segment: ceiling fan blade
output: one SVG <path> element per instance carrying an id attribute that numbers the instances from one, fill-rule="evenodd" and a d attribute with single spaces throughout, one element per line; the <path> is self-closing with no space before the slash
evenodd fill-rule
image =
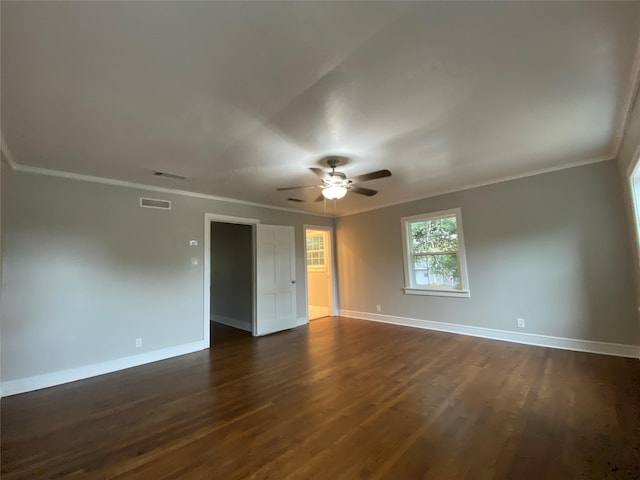
<path id="1" fill-rule="evenodd" d="M 350 191 L 354 193 L 363 195 L 367 196 L 371 196 L 375 195 L 379 192 L 378 191 L 371 189 L 355 186 L 350 188 Z"/>
<path id="2" fill-rule="evenodd" d="M 321 194 L 315 199 L 315 202 L 319 202 L 323 201 L 325 197 Z"/>
<path id="3" fill-rule="evenodd" d="M 357 176 L 350 179 L 352 183 L 356 183 L 382 178 L 388 177 L 392 175 L 389 170 L 384 169 Z"/>
<path id="4" fill-rule="evenodd" d="M 295 189 L 308 188 L 316 188 L 319 186 L 317 185 L 308 185 L 304 186 L 298 186 L 286 187 L 278 188 L 275 190 L 279 191 L 282 191 Z"/>
<path id="5" fill-rule="evenodd" d="M 313 172 L 316 175 L 321 178 L 326 178 L 327 174 L 325 171 L 319 168 L 312 167 L 308 169 Z"/>

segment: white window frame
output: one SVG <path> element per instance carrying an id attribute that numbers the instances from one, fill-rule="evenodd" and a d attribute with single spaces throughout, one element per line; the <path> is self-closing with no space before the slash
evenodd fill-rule
<path id="1" fill-rule="evenodd" d="M 404 294 L 444 296 L 449 297 L 469 298 L 470 294 L 467 269 L 466 264 L 466 258 L 461 211 L 460 207 L 453 209 L 440 211 L 405 217 L 401 217 L 401 224 L 403 244 L 403 258 L 405 281 Z M 410 224 L 419 221 L 429 221 L 452 216 L 455 216 L 457 229 L 458 241 L 458 249 L 457 254 L 458 258 L 461 288 L 457 289 L 444 287 L 417 287 L 414 282 L 413 268 L 411 262 L 411 234 L 409 230 Z"/>

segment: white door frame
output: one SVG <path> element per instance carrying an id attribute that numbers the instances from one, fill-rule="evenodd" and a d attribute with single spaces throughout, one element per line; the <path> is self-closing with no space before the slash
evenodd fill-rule
<path id="1" fill-rule="evenodd" d="M 249 225 L 252 227 L 252 290 L 252 334 L 255 335 L 256 329 L 256 225 L 260 223 L 259 219 L 205 213 L 204 218 L 204 305 L 203 310 L 204 330 L 204 338 L 205 348 L 210 348 L 210 330 L 211 262 L 211 223 L 216 222 Z"/>
<path id="2" fill-rule="evenodd" d="M 304 287 L 305 291 L 305 299 L 307 322 L 309 322 L 308 277 L 306 260 L 307 256 L 306 245 L 307 230 L 318 230 L 327 232 L 328 239 L 327 248 L 330 257 L 328 262 L 329 272 L 329 311 L 331 316 L 338 316 L 338 301 L 336 277 L 336 262 L 334 244 L 334 228 L 326 226 L 319 226 L 303 224 L 304 265 L 305 277 Z"/>

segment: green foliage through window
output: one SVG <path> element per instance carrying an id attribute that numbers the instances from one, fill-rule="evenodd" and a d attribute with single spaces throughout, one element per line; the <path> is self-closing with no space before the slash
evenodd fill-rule
<path id="1" fill-rule="evenodd" d="M 458 255 L 458 238 L 456 216 L 451 216 L 430 220 L 420 220 L 408 223 L 411 236 L 410 241 L 413 275 L 416 287 L 429 287 L 461 289 L 459 260 Z"/>

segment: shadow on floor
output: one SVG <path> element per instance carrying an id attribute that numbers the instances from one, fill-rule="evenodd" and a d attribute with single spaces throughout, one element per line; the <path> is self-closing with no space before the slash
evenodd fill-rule
<path id="1" fill-rule="evenodd" d="M 210 339 L 212 345 L 219 345 L 225 343 L 232 342 L 239 339 L 244 339 L 251 338 L 252 334 L 246 331 L 228 326 L 215 322 L 211 322 Z"/>

